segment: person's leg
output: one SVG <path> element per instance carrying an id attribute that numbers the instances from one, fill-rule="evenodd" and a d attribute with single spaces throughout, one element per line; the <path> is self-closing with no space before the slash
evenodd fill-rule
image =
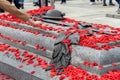
<path id="1" fill-rule="evenodd" d="M 107 6 L 106 1 L 107 0 L 103 0 L 103 6 Z"/>
<path id="2" fill-rule="evenodd" d="M 119 0 L 117 0 L 116 1 L 119 5 Z"/>
<path id="3" fill-rule="evenodd" d="M 110 5 L 112 2 L 112 0 L 109 0 Z"/>
<path id="4" fill-rule="evenodd" d="M 109 5 L 114 6 L 116 5 L 114 4 L 113 4 L 112 0 L 109 0 Z"/>
<path id="5" fill-rule="evenodd" d="M 90 2 L 95 2 L 95 0 L 90 0 Z"/>
<path id="6" fill-rule="evenodd" d="M 120 8 L 120 0 L 116 0 L 119 6 L 119 10 Z"/>
<path id="7" fill-rule="evenodd" d="M 20 5 L 18 0 L 14 0 L 14 3 L 17 8 L 20 9 Z"/>
<path id="8" fill-rule="evenodd" d="M 56 2 L 54 0 L 50 0 L 50 5 L 54 7 L 55 7 L 54 3 Z"/>
<path id="9" fill-rule="evenodd" d="M 41 7 L 42 7 L 43 3 L 43 0 L 41 1 L 42 0 L 38 0 L 38 6 Z"/>
<path id="10" fill-rule="evenodd" d="M 117 11 L 116 11 L 119 15 L 120 13 L 120 0 L 116 0 L 116 1 L 118 4 L 119 5 Z"/>
<path id="11" fill-rule="evenodd" d="M 24 9 L 24 0 L 20 0 L 22 1 L 21 6 L 22 9 Z"/>
<path id="12" fill-rule="evenodd" d="M 33 4 L 35 5 L 32 6 L 38 6 L 38 2 L 40 1 L 36 0 L 33 0 Z"/>
<path id="13" fill-rule="evenodd" d="M 62 0 L 62 2 L 65 2 L 65 0 Z"/>
<path id="14" fill-rule="evenodd" d="M 64 3 L 66 3 L 66 0 L 64 0 Z"/>
<path id="15" fill-rule="evenodd" d="M 65 0 L 61 0 L 61 5 L 64 1 Z"/>
<path id="16" fill-rule="evenodd" d="M 120 8 L 120 0 L 118 0 L 119 6 L 119 10 Z"/>
<path id="17" fill-rule="evenodd" d="M 90 4 L 93 5 L 95 5 L 95 3 L 96 5 L 95 0 L 90 0 Z"/>
<path id="18" fill-rule="evenodd" d="M 48 6 L 48 0 L 45 0 L 45 6 Z"/>
<path id="19" fill-rule="evenodd" d="M 61 4 L 66 3 L 66 0 L 61 0 Z"/>
<path id="20" fill-rule="evenodd" d="M 103 0 L 103 4 L 106 4 L 106 0 Z"/>
<path id="21" fill-rule="evenodd" d="M 20 8 L 24 9 L 24 5 L 22 4 L 24 4 L 24 0 L 19 0 L 18 4 L 20 5 Z"/>

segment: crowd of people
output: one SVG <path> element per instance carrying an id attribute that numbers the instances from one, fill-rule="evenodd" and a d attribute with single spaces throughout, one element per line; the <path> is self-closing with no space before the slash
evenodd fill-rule
<path id="1" fill-rule="evenodd" d="M 44 5 L 44 6 L 48 6 L 48 2 L 50 2 L 50 5 L 54 7 L 55 5 L 54 4 L 55 0 L 33 0 L 34 7 L 35 6 L 40 6 L 40 7 Z"/>
<path id="2" fill-rule="evenodd" d="M 107 0 L 96 0 L 99 1 L 103 2 L 103 6 L 107 6 L 106 1 Z M 114 5 L 112 0 L 109 0 L 109 5 L 111 6 L 115 6 L 115 3 Z M 96 1 L 94 0 L 90 0 L 90 1 L 92 5 L 96 4 Z M 119 1 L 120 0 L 118 0 L 118 1 Z"/>
<path id="3" fill-rule="evenodd" d="M 33 2 L 33 6 L 41 6 L 39 7 L 43 6 L 43 4 L 46 6 L 48 6 L 48 2 L 50 2 L 50 5 L 54 7 L 55 5 L 54 6 L 55 0 L 32 0 Z M 24 9 L 24 0 L 6 0 L 8 1 L 12 4 L 13 2 L 18 9 L 21 9 L 19 8 Z M 63 4 L 66 3 L 66 0 L 61 0 L 61 3 L 59 4 Z M 4 10 L 0 9 L 0 12 L 4 12 Z"/>
<path id="4" fill-rule="evenodd" d="M 120 0 L 115 0 L 118 4 L 119 5 L 117 11 L 118 14 L 120 14 Z M 97 0 L 97 1 L 101 1 L 103 4 L 103 6 L 107 6 L 106 1 L 107 0 Z M 115 5 L 112 0 L 109 0 L 109 6 L 115 6 Z M 96 0 L 90 0 L 90 4 L 93 5 L 95 5 L 96 4 Z"/>

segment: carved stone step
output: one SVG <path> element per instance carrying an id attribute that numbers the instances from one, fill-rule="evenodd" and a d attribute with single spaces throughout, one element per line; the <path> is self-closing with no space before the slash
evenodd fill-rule
<path id="1" fill-rule="evenodd" d="M 120 50 L 119 52 L 120 48 L 118 47 L 114 48 L 107 51 L 108 50 L 98 50 L 87 47 L 85 47 L 73 45 L 73 51 L 71 56 L 72 56 L 71 64 L 75 66 L 79 66 L 91 73 L 94 74 L 102 75 L 102 74 L 106 73 L 110 70 L 120 69 Z M 95 66 L 90 66 L 84 65 L 84 62 L 88 62 L 92 63 L 95 62 L 99 65 Z M 114 62 L 116 65 L 115 67 L 113 64 Z M 103 67 L 100 67 L 101 66 Z"/>
<path id="2" fill-rule="evenodd" d="M 20 57 L 23 59 L 20 60 L 16 60 L 16 56 L 15 58 L 14 53 L 7 50 L 3 52 L 0 51 L 0 72 L 4 73 L 4 74 L 8 75 L 16 80 L 59 80 L 59 76 L 54 77 L 56 78 L 51 78 L 50 76 L 50 72 L 48 71 L 44 71 L 46 70 L 39 66 L 34 67 L 33 64 L 30 64 L 28 65 L 24 62 L 21 61 L 24 59 L 26 59 L 22 56 L 25 50 L 24 50 L 17 48 L 15 49 L 19 49 L 20 53 Z M 38 54 L 37 58 L 38 57 L 48 62 L 49 64 L 50 60 L 46 58 L 41 56 L 41 58 Z M 38 63 L 35 61 L 38 59 L 33 59 L 34 63 Z M 30 54 L 34 55 L 36 55 L 30 52 L 27 52 Z M 12 46 L 9 48 L 14 48 L 16 47 L 12 47 Z M 9 54 L 6 54 L 6 52 L 9 52 Z"/>

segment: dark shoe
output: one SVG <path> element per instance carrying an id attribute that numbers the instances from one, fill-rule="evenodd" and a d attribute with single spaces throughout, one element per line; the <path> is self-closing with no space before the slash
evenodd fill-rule
<path id="1" fill-rule="evenodd" d="M 20 4 L 21 9 L 24 9 L 24 4 Z"/>
<path id="2" fill-rule="evenodd" d="M 103 4 L 103 6 L 107 6 L 107 4 Z"/>
<path id="3" fill-rule="evenodd" d="M 61 2 L 61 4 L 66 4 L 66 2 Z"/>
<path id="4" fill-rule="evenodd" d="M 38 2 L 34 2 L 34 5 L 32 6 L 38 6 L 39 5 Z"/>
<path id="5" fill-rule="evenodd" d="M 63 2 L 59 3 L 62 4 L 63 4 Z"/>
<path id="6" fill-rule="evenodd" d="M 115 6 L 116 5 L 112 3 L 108 4 L 111 6 Z"/>
<path id="7" fill-rule="evenodd" d="M 35 3 L 33 6 L 37 6 Z"/>
<path id="8" fill-rule="evenodd" d="M 96 5 L 96 3 L 95 2 L 91 2 L 90 5 Z"/>

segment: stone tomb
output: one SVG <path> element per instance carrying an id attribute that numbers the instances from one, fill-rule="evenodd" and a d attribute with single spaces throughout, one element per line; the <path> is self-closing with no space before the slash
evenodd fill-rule
<path id="1" fill-rule="evenodd" d="M 85 47 L 78 45 L 71 45 L 73 46 L 72 55 L 71 53 L 72 58 L 71 60 L 71 64 L 77 67 L 80 67 L 84 69 L 93 74 L 101 75 L 102 74 L 107 73 L 107 71 L 115 69 L 120 69 L 120 62 L 119 64 L 120 58 L 120 48 L 118 47 L 116 47 L 107 51 L 105 50 L 98 50 L 87 47 Z M 48 33 L 55 36 L 59 36 L 58 35 L 55 31 L 51 31 L 47 30 L 46 31 L 31 27 L 31 26 L 21 24 L 13 23 L 9 23 L 12 25 L 16 25 L 25 29 L 37 30 L 40 31 L 41 34 L 35 35 L 29 32 L 25 32 L 21 30 L 11 28 L 2 26 L 0 26 L 0 32 L 1 34 L 6 36 L 12 38 L 19 40 L 25 41 L 28 43 L 25 45 L 23 45 L 19 43 L 16 43 L 12 41 L 8 40 L 4 38 L 0 38 L 0 42 L 6 43 L 10 45 L 18 48 L 21 49 L 27 50 L 34 53 L 35 54 L 39 55 L 42 57 L 46 58 L 48 62 L 52 56 L 52 52 L 54 48 L 54 43 L 56 39 L 51 38 L 44 36 L 42 36 L 42 34 L 46 34 Z M 50 80 L 49 76 L 48 77 L 49 72 L 45 72 L 44 70 L 38 69 L 36 70 L 38 71 L 35 75 L 31 75 L 30 73 L 27 73 L 34 68 L 32 67 L 25 66 L 24 63 L 23 65 L 26 67 L 22 69 L 24 70 L 16 68 L 18 65 L 17 64 L 21 64 L 23 63 L 18 62 L 16 63 L 16 61 L 9 58 L 8 58 L 1 53 L 0 60 L 0 65 L 2 65 L 0 68 L 0 72 L 2 72 L 18 80 L 27 80 L 25 79 L 32 80 Z M 99 64 L 97 65 L 101 65 L 104 67 L 102 68 L 97 67 L 99 66 L 90 67 L 83 64 L 84 61 L 95 62 Z M 36 50 L 35 45 L 36 43 L 46 48 L 46 50 L 44 51 L 40 50 Z M 113 62 L 117 63 L 117 66 L 113 66 L 112 64 Z M 48 24 L 54 27 L 56 27 L 56 25 L 50 24 Z M 62 29 L 67 30 L 63 26 Z M 57 28 L 61 28 L 60 26 L 57 26 Z M 44 76 L 40 76 L 42 73 L 43 75 Z M 21 75 L 21 74 L 25 74 L 26 75 Z M 48 23 L 44 23 L 42 24 L 46 24 Z M 56 80 L 60 80 L 59 79 L 55 79 Z M 44 72 L 46 74 L 43 74 Z M 52 79 L 51 80 L 53 80 L 55 80 L 54 79 Z M 15 64 L 17 65 L 14 65 Z"/>

